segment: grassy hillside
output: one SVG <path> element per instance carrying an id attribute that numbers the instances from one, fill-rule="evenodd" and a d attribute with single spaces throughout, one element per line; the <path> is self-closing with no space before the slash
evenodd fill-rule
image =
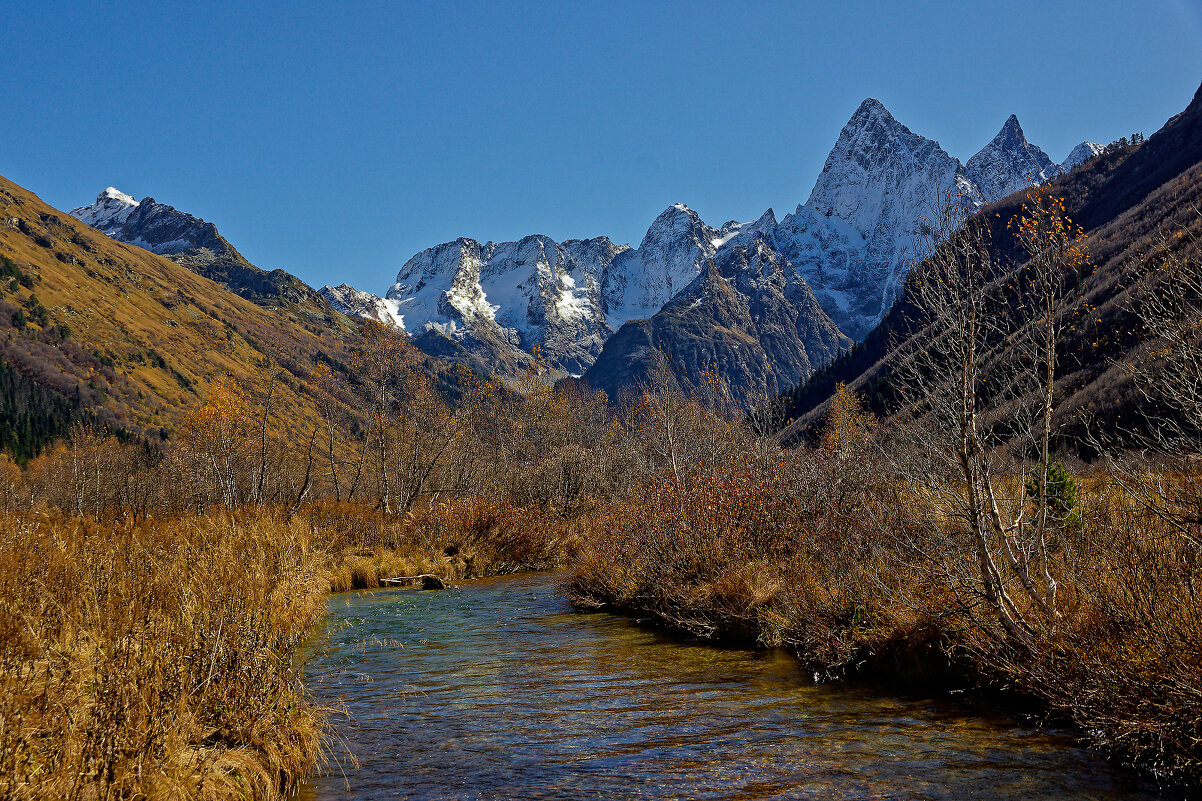
<path id="1" fill-rule="evenodd" d="M 61 434 L 75 418 L 92 418 L 117 431 L 154 440 L 169 434 L 187 412 L 205 398 L 209 384 L 221 375 L 248 380 L 270 359 L 283 368 L 276 404 L 295 425 L 312 416 L 313 404 L 303 385 L 314 365 L 338 360 L 355 325 L 342 315 L 300 305 L 275 310 L 264 308 L 168 259 L 116 241 L 49 206 L 28 191 L 0 177 L 0 269 L 0 371 L 0 421 L 5 421 L 5 441 L 0 446 L 24 459 Z"/>

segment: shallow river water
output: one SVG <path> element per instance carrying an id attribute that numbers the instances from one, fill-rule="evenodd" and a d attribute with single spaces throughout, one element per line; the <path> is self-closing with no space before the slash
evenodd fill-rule
<path id="1" fill-rule="evenodd" d="M 301 799 L 669 799 L 1147 799 L 1160 797 L 1130 784 L 1093 752 L 1077 747 L 1071 736 L 988 717 L 947 703 L 893 697 L 863 688 L 812 684 L 788 654 L 701 645 L 665 635 L 615 615 L 577 613 L 555 592 L 553 576 L 534 574 L 472 583 L 442 593 L 392 590 L 337 596 L 330 603 L 328 647 L 307 669 L 309 685 L 321 701 L 342 705 L 351 716 L 337 718 L 343 758 L 300 792 Z"/>

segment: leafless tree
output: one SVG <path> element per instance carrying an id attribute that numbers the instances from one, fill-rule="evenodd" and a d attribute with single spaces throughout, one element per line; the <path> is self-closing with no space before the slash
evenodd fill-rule
<path id="1" fill-rule="evenodd" d="M 1059 204 L 1033 195 L 1015 223 L 1018 242 L 1027 250 L 1025 264 L 1015 271 L 993 260 L 987 220 L 969 214 L 965 198 L 952 196 L 926 219 L 925 257 L 913 267 L 907 286 L 908 295 L 922 315 L 923 328 L 905 349 L 898 369 L 911 423 L 904 429 L 907 447 L 891 453 L 900 474 L 912 484 L 914 496 L 929 500 L 933 525 L 959 524 L 965 528 L 975 570 L 968 573 L 953 559 L 932 559 L 953 585 L 981 596 L 1009 636 L 1025 640 L 1036 623 L 1054 623 L 1061 616 L 1057 603 L 1058 588 L 1048 542 L 1053 519 L 1047 484 L 1054 427 L 1056 349 L 1061 333 L 1061 314 L 1081 258 L 1078 234 L 1070 230 Z M 1036 492 L 1029 497 L 1026 488 L 1028 474 L 1035 476 Z"/>

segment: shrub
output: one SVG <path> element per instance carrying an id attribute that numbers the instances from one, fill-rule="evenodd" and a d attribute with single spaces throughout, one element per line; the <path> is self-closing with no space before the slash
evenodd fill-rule
<path id="1" fill-rule="evenodd" d="M 1049 465 L 1046 484 L 1046 497 L 1049 508 L 1055 516 L 1063 520 L 1073 517 L 1077 508 L 1079 487 L 1077 482 L 1060 462 L 1055 462 Z M 1027 476 L 1025 482 L 1026 493 L 1033 499 L 1039 499 L 1039 470 L 1033 470 Z"/>

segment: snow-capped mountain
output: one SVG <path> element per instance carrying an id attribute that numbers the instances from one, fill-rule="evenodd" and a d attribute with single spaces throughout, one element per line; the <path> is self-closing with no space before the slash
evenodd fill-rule
<path id="1" fill-rule="evenodd" d="M 537 234 L 516 242 L 484 243 L 466 237 L 431 248 L 414 256 L 404 265 L 386 296 L 410 334 L 433 329 L 455 339 L 468 340 L 486 352 L 500 343 L 527 353 L 536 344 L 551 365 L 573 374 L 582 373 L 595 359 L 606 339 L 626 320 L 649 317 L 698 276 L 704 261 L 714 255 L 719 232 L 703 223 L 695 212 L 680 203 L 663 211 L 652 224 L 637 249 L 615 244 L 606 237 L 558 242 Z"/>
<path id="2" fill-rule="evenodd" d="M 978 186 L 985 202 L 992 203 L 1029 186 L 1043 183 L 1071 171 L 1075 167 L 1103 152 L 1106 147 L 1097 143 L 1085 141 L 1076 146 L 1061 164 L 1054 163 L 1043 150 L 1028 142 L 1016 116 L 1011 114 L 995 138 L 967 162 L 966 169 L 969 176 Z"/>
<path id="3" fill-rule="evenodd" d="M 133 197 L 121 192 L 114 187 L 108 187 L 101 192 L 93 204 L 72 209 L 69 213 L 84 223 L 110 235 L 110 231 L 119 231 L 129 216 L 139 205 Z"/>
<path id="4" fill-rule="evenodd" d="M 72 209 L 69 213 L 82 222 L 99 230 L 114 240 L 137 246 L 167 257 L 188 268 L 227 287 L 247 299 L 265 306 L 275 306 L 285 303 L 321 304 L 317 293 L 298 278 L 282 270 L 265 271 L 251 264 L 221 235 L 213 224 L 148 197 L 139 201 L 113 187 L 109 187 L 100 193 L 93 204 Z"/>
<path id="5" fill-rule="evenodd" d="M 1105 149 L 1104 145 L 1088 141 L 1084 141 L 1075 147 L 1064 161 L 1060 165 L 1061 171 L 1065 173 L 1069 172 L 1076 167 L 1102 153 Z"/>
<path id="6" fill-rule="evenodd" d="M 602 273 L 602 291 L 607 323 L 615 330 L 628 320 L 648 318 L 697 277 L 707 259 L 711 258 L 717 250 L 720 233 L 703 222 L 695 212 L 683 204 L 677 202 L 659 215 L 649 228 L 637 249 L 620 252 Z"/>
<path id="7" fill-rule="evenodd" d="M 369 319 L 373 319 L 403 327 L 403 318 L 396 312 L 396 303 L 368 292 L 357 290 L 345 283 L 336 286 L 325 285 L 317 291 L 334 309 L 345 314 Z"/>
<path id="8" fill-rule="evenodd" d="M 415 336 L 426 330 L 435 330 L 451 338 L 469 342 L 473 350 L 488 360 L 497 347 L 528 353 L 537 344 L 551 364 L 569 372 L 581 373 L 593 360 L 612 330 L 606 325 L 600 293 L 601 273 L 620 249 L 605 239 L 559 243 L 537 234 L 515 242 L 481 244 L 465 237 L 421 252 L 405 263 L 385 298 L 394 305 L 406 331 Z"/>
<path id="9" fill-rule="evenodd" d="M 1011 114 L 998 134 L 980 151 L 968 160 L 966 168 L 969 177 L 978 185 L 985 203 L 992 203 L 1033 184 L 1039 184 L 1055 178 L 1061 173 L 1060 165 L 1055 163 L 1038 147 L 1028 142 L 1016 115 Z"/>
<path id="10" fill-rule="evenodd" d="M 609 336 L 626 321 L 650 318 L 701 274 L 704 264 L 722 249 L 750 245 L 757 237 L 810 283 L 824 309 L 848 335 L 859 338 L 865 334 L 894 299 L 906 259 L 916 246 L 920 216 L 937 202 L 942 190 L 953 189 L 977 196 L 961 165 L 934 142 L 914 134 L 895 120 L 878 100 L 867 100 L 845 126 L 806 204 L 779 222 L 770 208 L 755 222 L 729 222 L 715 230 L 684 204 L 671 205 L 654 220 L 637 248 L 615 245 L 606 237 L 557 243 L 544 236 L 530 236 L 516 243 L 481 243 L 465 238 L 424 250 L 405 263 L 388 293 L 410 334 L 433 328 L 455 339 L 507 344 L 524 351 L 538 344 L 552 364 L 574 374 L 588 368 Z"/>
<path id="11" fill-rule="evenodd" d="M 940 206 L 947 192 L 966 194 L 971 204 L 980 204 L 980 194 L 960 162 L 944 151 L 937 142 L 916 134 L 895 119 L 878 100 L 865 100 L 842 130 L 806 203 L 781 220 L 770 240 L 779 252 L 796 266 L 811 285 L 823 307 L 845 333 L 857 340 L 863 337 L 894 302 L 909 261 L 916 257 L 921 244 L 921 218 Z"/>
<path id="12" fill-rule="evenodd" d="M 701 276 L 708 261 L 736 248 L 766 248 L 785 273 L 807 284 L 825 314 L 849 337 L 861 340 L 895 301 L 909 263 L 920 255 L 922 218 L 940 205 L 948 192 L 961 194 L 973 208 L 1064 171 L 1026 139 L 1016 117 L 1010 117 L 996 138 L 964 165 L 932 140 L 917 134 L 895 119 L 877 99 L 864 100 L 840 133 L 806 202 L 778 221 L 771 208 L 753 222 L 730 222 L 715 230 L 684 204 L 673 204 L 656 218 L 637 248 L 615 244 L 605 237 L 558 243 L 544 236 L 529 236 L 517 242 L 482 244 L 467 237 L 422 251 L 405 263 L 388 295 L 409 334 L 438 331 L 470 347 L 488 361 L 503 351 L 519 358 L 537 344 L 552 365 L 574 374 L 588 369 L 614 332 L 630 321 L 650 319 Z M 1066 164 L 1083 156 L 1090 146 L 1086 143 L 1074 150 Z"/>

